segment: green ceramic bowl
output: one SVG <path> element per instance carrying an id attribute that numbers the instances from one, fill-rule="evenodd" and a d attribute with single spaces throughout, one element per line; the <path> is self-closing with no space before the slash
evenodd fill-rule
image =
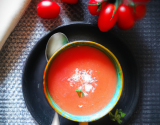
<path id="1" fill-rule="evenodd" d="M 49 60 L 45 68 L 44 74 L 43 77 L 43 87 L 45 95 L 49 103 L 55 111 L 64 117 L 71 120 L 81 122 L 88 122 L 93 121 L 99 119 L 109 113 L 114 107 L 117 103 L 120 98 L 122 92 L 123 86 L 123 73 L 120 65 L 117 59 L 112 52 L 105 47 L 95 42 L 87 41 L 77 41 L 75 42 L 71 42 L 65 45 L 52 55 L 52 56 Z M 78 46 L 82 46 L 80 45 L 90 46 L 95 48 L 103 52 L 112 62 L 115 68 L 117 75 L 117 81 L 116 90 L 113 96 L 113 97 L 109 103 L 103 109 L 96 113 L 91 115 L 81 116 L 71 114 L 65 111 L 59 107 L 51 97 L 48 90 L 47 85 L 47 77 L 48 69 L 50 68 L 50 64 L 54 61 L 54 57 L 59 53 L 60 53 L 64 50 L 71 47 Z"/>

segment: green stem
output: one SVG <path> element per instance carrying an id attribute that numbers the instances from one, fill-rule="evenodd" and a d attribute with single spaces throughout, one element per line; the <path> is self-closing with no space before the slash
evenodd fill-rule
<path id="1" fill-rule="evenodd" d="M 102 1 L 95 4 L 87 4 L 90 5 L 100 5 L 104 2 L 109 0 L 102 0 Z"/>
<path id="2" fill-rule="evenodd" d="M 115 5 L 116 7 L 114 11 L 113 12 L 111 20 L 112 20 L 113 17 L 119 6 L 122 2 L 122 0 L 116 0 Z"/>
<path id="3" fill-rule="evenodd" d="M 88 4 L 91 5 L 97 5 L 98 7 L 97 11 L 98 13 L 101 9 L 102 5 L 102 3 L 109 0 L 102 0 L 102 1 L 97 3 L 98 4 Z"/>
<path id="4" fill-rule="evenodd" d="M 134 10 L 133 11 L 135 14 L 135 8 L 136 4 L 131 0 L 129 0 L 129 6 L 133 7 Z"/>

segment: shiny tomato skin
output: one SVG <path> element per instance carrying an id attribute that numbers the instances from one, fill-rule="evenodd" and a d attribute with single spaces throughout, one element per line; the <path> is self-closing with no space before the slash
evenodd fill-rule
<path id="1" fill-rule="evenodd" d="M 58 4 L 52 1 L 48 0 L 44 0 L 44 1 L 39 2 L 37 6 L 37 13 L 41 18 L 50 19 L 55 18 L 59 15 L 60 11 L 60 8 Z"/>
<path id="2" fill-rule="evenodd" d="M 136 6 L 134 10 L 134 7 L 130 7 L 130 9 L 132 13 L 132 15 L 133 15 L 135 20 L 139 20 L 143 18 L 145 16 L 146 12 L 146 5 L 142 4 L 137 6 Z"/>
<path id="3" fill-rule="evenodd" d="M 90 14 L 95 15 L 99 15 L 101 10 L 104 8 L 107 2 L 107 1 L 102 2 L 102 1 L 104 0 L 90 0 L 88 5 L 88 9 L 90 13 Z M 100 2 L 101 2 L 103 3 L 101 4 L 101 8 L 100 11 L 96 11 L 98 10 L 98 5 L 94 5 Z M 93 5 L 92 6 L 92 4 L 93 4 Z"/>
<path id="4" fill-rule="evenodd" d="M 117 20 L 118 15 L 117 14 L 117 10 L 115 13 L 113 17 L 112 16 L 115 9 L 116 8 L 114 4 L 107 4 L 105 7 L 100 13 L 98 20 L 98 26 L 100 30 L 100 31 L 105 32 L 111 29 L 115 24 Z"/>
<path id="5" fill-rule="evenodd" d="M 118 10 L 118 17 L 117 24 L 120 29 L 126 30 L 131 29 L 134 25 L 135 22 L 132 14 L 129 7 L 123 4 L 122 4 L 118 7 L 117 12 Z"/>
<path id="6" fill-rule="evenodd" d="M 62 0 L 63 2 L 71 4 L 74 4 L 78 2 L 78 0 Z"/>

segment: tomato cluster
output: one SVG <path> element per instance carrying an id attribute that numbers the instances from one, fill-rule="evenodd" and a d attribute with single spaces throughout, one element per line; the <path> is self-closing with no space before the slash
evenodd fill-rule
<path id="1" fill-rule="evenodd" d="M 146 3 L 150 1 L 151 0 L 116 0 L 116 2 L 114 4 L 109 2 L 110 1 L 104 0 L 90 0 L 88 4 L 88 8 L 89 12 L 93 15 L 99 15 L 98 20 L 98 25 L 99 29 L 103 32 L 105 32 L 109 30 L 117 23 L 117 25 L 120 29 L 127 30 L 132 28 L 133 27 L 136 20 L 140 20 L 141 19 L 145 16 L 146 12 Z"/>
<path id="2" fill-rule="evenodd" d="M 146 12 L 146 3 L 150 1 L 151 0 L 90 0 L 88 4 L 88 8 L 89 12 L 93 15 L 99 15 L 98 20 L 98 25 L 99 29 L 103 32 L 105 32 L 109 30 L 117 23 L 117 25 L 120 29 L 127 30 L 133 27 L 136 20 L 140 20 L 141 19 L 145 16 Z M 37 13 L 40 17 L 48 19 L 55 18 L 59 15 L 60 11 L 60 8 L 58 4 L 50 0 L 43 0 L 37 4 Z M 62 1 L 70 4 L 74 4 L 78 2 L 78 0 L 62 0 Z M 110 1 L 115 1 L 114 5 L 113 2 L 111 4 Z"/>
<path id="3" fill-rule="evenodd" d="M 41 18 L 50 19 L 55 18 L 59 15 L 60 11 L 60 8 L 58 4 L 57 3 L 50 0 L 43 0 L 39 2 L 37 6 L 37 13 Z M 71 4 L 74 4 L 78 2 L 78 0 L 62 0 L 63 2 Z"/>

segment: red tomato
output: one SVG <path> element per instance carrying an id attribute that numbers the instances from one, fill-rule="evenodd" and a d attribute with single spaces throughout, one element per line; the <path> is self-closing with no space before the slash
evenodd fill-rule
<path id="1" fill-rule="evenodd" d="M 74 4 L 78 2 L 78 0 L 62 0 L 63 2 L 71 4 Z"/>
<path id="2" fill-rule="evenodd" d="M 117 11 L 115 12 L 113 18 L 112 16 L 115 9 L 116 8 L 114 4 L 109 4 L 105 6 L 105 7 L 100 13 L 98 20 L 98 25 L 99 29 L 103 32 L 105 32 L 111 29 L 115 24 L 117 20 L 118 15 L 117 17 Z"/>
<path id="3" fill-rule="evenodd" d="M 134 7 L 130 7 L 130 9 L 132 13 L 132 15 L 133 15 L 135 20 L 139 20 L 143 18 L 145 16 L 146 12 L 146 5 L 142 4 L 137 6 L 136 6 L 134 10 Z"/>
<path id="4" fill-rule="evenodd" d="M 133 2 L 138 3 L 146 3 L 150 1 L 151 0 L 132 0 Z"/>
<path id="5" fill-rule="evenodd" d="M 88 8 L 89 11 L 92 15 L 99 15 L 101 9 L 102 10 L 105 6 L 107 2 L 107 1 L 102 2 L 103 0 L 91 0 L 89 1 Z M 101 2 L 102 2 L 102 3 Z M 100 9 L 99 9 L 100 8 Z"/>
<path id="6" fill-rule="evenodd" d="M 123 4 L 121 4 L 118 8 L 117 12 L 118 10 L 118 17 L 117 24 L 120 29 L 127 30 L 133 27 L 135 22 L 132 14 L 129 7 Z"/>
<path id="7" fill-rule="evenodd" d="M 60 8 L 58 4 L 52 1 L 48 0 L 44 0 L 44 1 L 39 2 L 37 6 L 37 11 L 38 15 L 42 18 L 51 19 L 51 18 L 55 18 L 59 15 L 60 11 Z"/>

